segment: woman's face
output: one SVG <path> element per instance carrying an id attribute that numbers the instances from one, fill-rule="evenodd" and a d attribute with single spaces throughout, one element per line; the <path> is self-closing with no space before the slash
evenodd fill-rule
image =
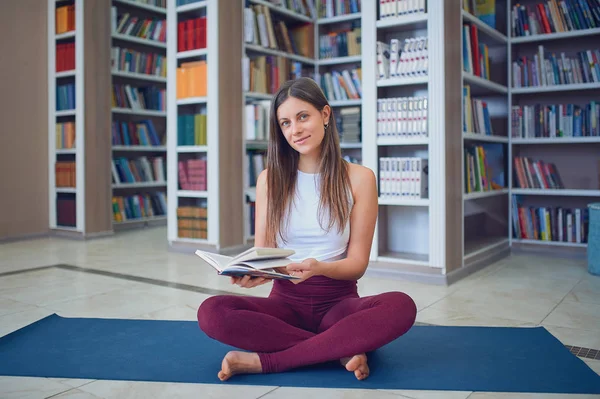
<path id="1" fill-rule="evenodd" d="M 325 133 L 324 125 L 329 123 L 330 109 L 327 105 L 321 112 L 309 103 L 293 97 L 288 97 L 279 107 L 277 111 L 277 117 L 280 128 L 285 138 L 291 147 L 302 155 L 306 155 L 319 150 Z"/>

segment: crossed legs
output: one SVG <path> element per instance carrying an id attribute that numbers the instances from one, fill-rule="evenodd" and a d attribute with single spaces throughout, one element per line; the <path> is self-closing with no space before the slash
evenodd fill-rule
<path id="1" fill-rule="evenodd" d="M 307 315 L 295 311 L 286 303 L 274 298 L 263 298 L 228 296 L 218 296 L 207 299 L 198 310 L 199 326 L 208 336 L 219 341 L 255 353 L 231 352 L 225 357 L 219 378 L 226 379 L 237 373 L 266 373 L 281 372 L 298 367 L 339 360 L 359 378 L 364 378 L 368 373 L 365 353 L 372 351 L 392 341 L 407 332 L 413 326 L 416 316 L 416 306 L 409 296 L 400 292 L 390 292 L 368 297 L 343 299 L 328 310 L 323 316 L 316 334 L 307 330 Z"/>

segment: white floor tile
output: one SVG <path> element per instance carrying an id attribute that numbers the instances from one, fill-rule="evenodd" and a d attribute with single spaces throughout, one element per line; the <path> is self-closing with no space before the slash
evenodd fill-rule
<path id="1" fill-rule="evenodd" d="M 119 399 L 123 398 L 134 399 L 147 399 L 154 398 L 158 399 L 167 398 L 193 398 L 220 399 L 239 398 L 256 399 L 275 389 L 275 387 L 259 386 L 200 384 L 170 383 L 117 381 L 99 380 L 79 388 L 79 390 L 89 393 L 102 398 L 111 399 Z"/>

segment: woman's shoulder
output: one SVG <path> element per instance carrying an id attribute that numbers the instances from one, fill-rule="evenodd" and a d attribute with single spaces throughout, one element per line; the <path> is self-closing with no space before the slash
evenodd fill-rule
<path id="1" fill-rule="evenodd" d="M 371 169 L 361 165 L 352 163 L 348 163 L 348 174 L 353 198 L 354 202 L 363 195 L 369 193 L 370 188 L 377 191 L 376 178 L 374 173 Z"/>
<path id="2" fill-rule="evenodd" d="M 375 174 L 371 169 L 361 165 L 352 163 L 348 163 L 348 174 L 352 187 L 355 188 L 362 187 L 360 188 L 366 187 L 363 185 L 370 185 L 376 182 Z"/>

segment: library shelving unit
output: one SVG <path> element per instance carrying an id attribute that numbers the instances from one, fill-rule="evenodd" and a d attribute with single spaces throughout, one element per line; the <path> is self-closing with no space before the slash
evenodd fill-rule
<path id="1" fill-rule="evenodd" d="M 186 250 L 201 248 L 212 250 L 233 249 L 244 246 L 242 208 L 240 202 L 243 194 L 242 167 L 242 133 L 243 125 L 242 110 L 242 74 L 240 56 L 242 49 L 242 8 L 228 7 L 227 2 L 215 0 L 198 1 L 190 0 L 174 0 L 167 3 L 167 174 L 168 241 L 170 248 Z"/>
<path id="2" fill-rule="evenodd" d="M 340 143 L 343 155 L 348 162 L 362 163 L 361 121 L 362 101 L 362 81 L 361 20 L 362 16 L 360 6 L 361 2 L 353 0 L 345 3 L 335 2 L 330 2 L 324 7 L 317 6 L 317 14 L 315 38 L 315 54 L 317 59 L 315 69 L 315 77 L 326 95 L 333 110 L 340 136 Z M 340 81 L 344 82 L 343 86 Z"/>
<path id="3" fill-rule="evenodd" d="M 470 1 L 461 11 L 461 23 L 462 109 L 462 136 L 463 142 L 461 155 L 463 175 L 462 183 L 463 203 L 462 215 L 463 259 L 461 267 L 467 267 L 491 261 L 509 253 L 509 202 L 508 155 L 509 137 L 508 76 L 508 41 L 506 25 L 506 2 L 496 1 L 493 10 L 482 10 L 480 6 L 475 6 Z"/>
<path id="4" fill-rule="evenodd" d="M 112 101 L 111 124 L 112 162 L 110 168 L 112 179 L 112 195 L 110 207 L 113 217 L 113 229 L 165 224 L 167 216 L 166 127 L 167 47 L 166 0 L 112 0 L 111 15 L 111 85 Z"/>
<path id="5" fill-rule="evenodd" d="M 243 68 L 242 91 L 244 122 L 243 135 L 243 194 L 240 200 L 243 204 L 244 242 L 252 246 L 254 239 L 254 211 L 256 178 L 266 166 L 266 153 L 268 138 L 270 105 L 272 98 L 278 87 L 292 76 L 296 77 L 305 76 L 315 77 L 317 61 L 315 55 L 316 15 L 309 9 L 299 4 L 294 8 L 288 8 L 284 5 L 278 5 L 262 0 L 242 0 L 240 4 L 244 8 L 243 24 L 244 34 L 241 54 Z"/>
<path id="6" fill-rule="evenodd" d="M 585 253 L 589 220 L 587 205 L 600 199 L 600 104 L 600 45 L 600 5 L 589 5 L 593 10 L 580 9 L 578 2 L 566 1 L 562 7 L 555 9 L 552 2 L 546 5 L 537 0 L 520 2 L 509 1 L 505 11 L 509 14 L 510 38 L 509 96 L 511 115 L 510 136 L 510 235 L 512 248 L 567 252 L 581 255 Z"/>
<path id="7" fill-rule="evenodd" d="M 74 238 L 92 237 L 111 233 L 111 221 L 108 207 L 110 196 L 110 175 L 102 172 L 110 169 L 107 155 L 110 150 L 110 141 L 106 133 L 109 129 L 110 98 L 106 93 L 110 78 L 109 69 L 97 59 L 109 59 L 107 40 L 110 34 L 109 9 L 81 0 L 48 0 L 48 71 L 49 85 L 48 96 L 49 118 L 48 122 L 49 174 L 49 227 L 52 232 Z"/>
<path id="8" fill-rule="evenodd" d="M 363 164 L 373 170 L 378 178 L 379 196 L 379 214 L 370 259 L 376 262 L 369 267 L 370 272 L 396 276 L 414 273 L 429 276 L 442 276 L 444 267 L 445 227 L 444 172 L 444 45 L 443 19 L 446 13 L 440 8 L 431 12 L 425 0 L 414 9 L 398 11 L 378 2 L 362 2 L 362 72 Z M 437 96 L 430 96 L 433 91 Z"/>
<path id="9" fill-rule="evenodd" d="M 82 100 L 84 91 L 83 78 L 83 1 L 61 2 L 48 0 L 48 76 L 49 86 L 48 95 L 49 119 L 48 123 L 49 141 L 49 213 L 50 217 L 49 224 L 51 229 L 78 232 L 85 232 L 85 218 L 83 213 L 85 201 L 84 124 L 84 104 Z"/>

